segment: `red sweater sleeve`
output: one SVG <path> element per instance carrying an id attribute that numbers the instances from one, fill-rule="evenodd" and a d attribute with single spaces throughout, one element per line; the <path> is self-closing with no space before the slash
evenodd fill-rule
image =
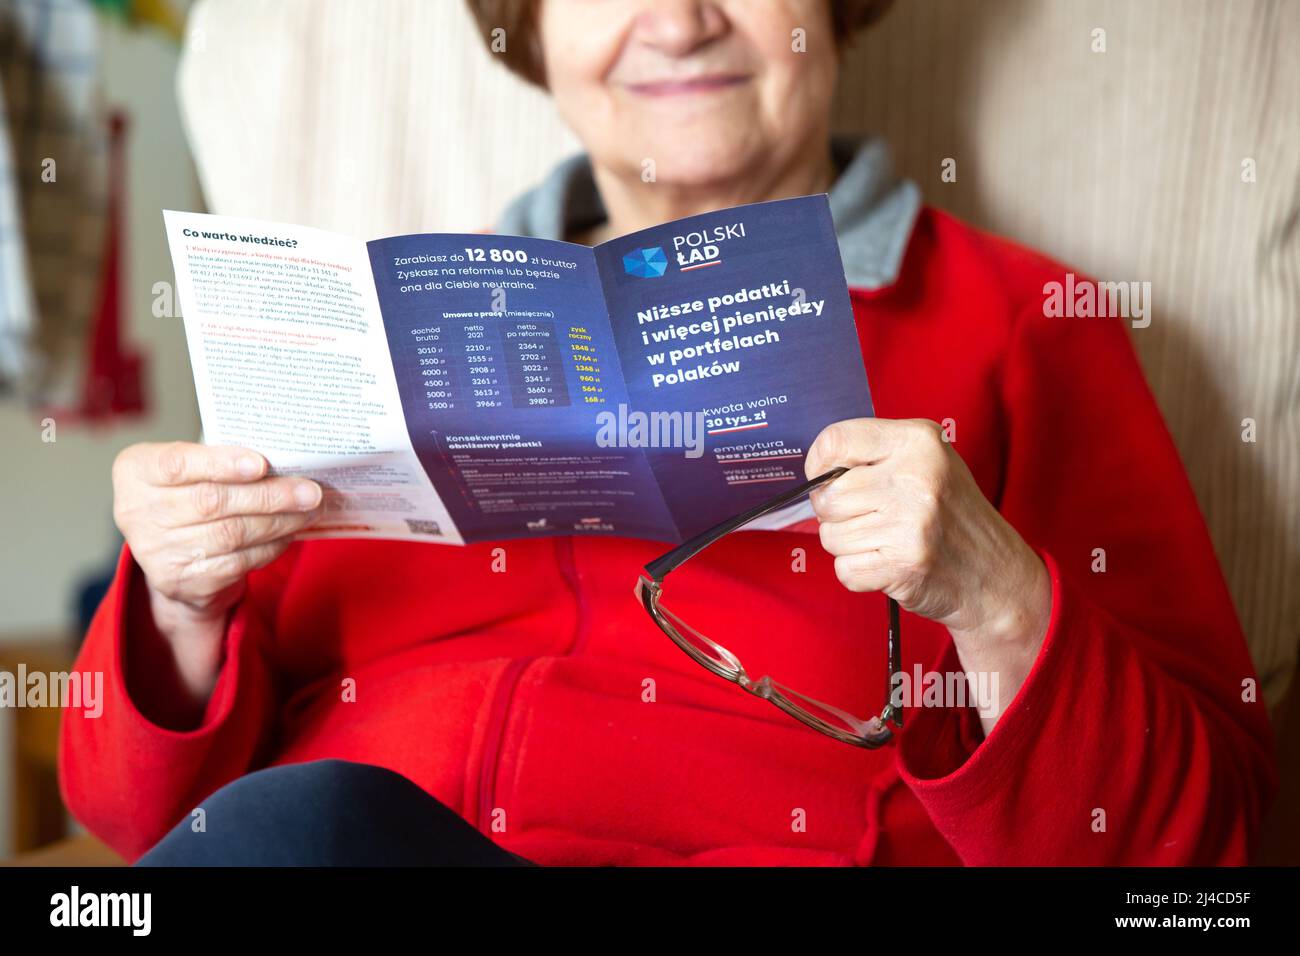
<path id="1" fill-rule="evenodd" d="M 1012 333 L 1001 377 L 1006 420 L 1007 469 L 998 508 L 1048 563 L 1054 603 L 1046 638 L 1026 683 L 985 740 L 974 709 L 914 709 L 900 744 L 900 773 L 964 863 L 975 865 L 1243 864 L 1249 861 L 1261 817 L 1277 788 L 1271 727 L 1263 699 L 1245 700 L 1244 682 L 1257 680 L 1235 612 L 1189 482 L 1120 319 L 1043 317 L 1040 300 L 1024 312 Z M 951 644 L 939 669 L 962 670 Z M 1104 549 L 1105 570 L 1094 570 L 1094 549 Z"/>
<path id="2" fill-rule="evenodd" d="M 124 546 L 113 583 L 92 622 L 76 662 L 77 671 L 103 672 L 104 704 L 97 718 L 75 709 L 64 710 L 58 771 L 64 799 L 73 815 L 114 849 L 133 862 L 198 805 L 202 798 L 249 770 L 272 722 L 273 686 L 266 654 L 269 632 L 251 601 L 241 601 L 233 611 L 226 630 L 223 664 L 203 717 L 193 729 L 175 729 L 172 703 L 180 694 L 175 675 L 166 667 L 145 601 L 143 574 Z"/>

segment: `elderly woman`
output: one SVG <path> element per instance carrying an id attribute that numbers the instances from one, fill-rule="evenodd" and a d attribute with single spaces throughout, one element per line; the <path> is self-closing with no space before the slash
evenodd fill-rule
<path id="1" fill-rule="evenodd" d="M 884 686 L 885 596 L 904 608 L 901 682 L 930 671 L 997 690 L 983 705 L 914 689 L 898 739 L 881 749 L 856 748 L 811 730 L 696 666 L 648 620 L 629 591 L 660 545 L 626 538 L 545 538 L 510 543 L 508 573 L 492 573 L 492 545 L 446 548 L 377 541 L 292 540 L 317 514 L 322 490 L 306 479 L 271 476 L 257 451 L 177 443 L 128 447 L 114 466 L 116 514 L 128 546 L 77 665 L 107 674 L 104 716 L 68 715 L 61 768 L 69 807 L 89 828 L 130 858 L 152 863 L 831 864 L 1224 864 L 1245 862 L 1275 783 L 1270 729 L 1238 623 L 1189 484 L 1118 320 L 1052 317 L 1044 296 L 1064 268 L 919 204 L 917 187 L 892 175 L 882 143 L 832 138 L 829 119 L 842 49 L 882 9 L 876 0 L 470 0 L 489 44 L 505 36 L 504 64 L 547 90 L 587 150 L 507 208 L 497 231 L 592 243 L 696 212 L 829 191 L 877 418 L 830 423 L 807 454 L 806 474 L 848 469 L 812 496 L 821 540 L 793 530 L 732 533 L 692 560 L 717 639 L 761 660 L 766 672 L 829 702 L 870 706 L 868 689 Z M 189 568 L 195 551 L 225 557 Z"/>

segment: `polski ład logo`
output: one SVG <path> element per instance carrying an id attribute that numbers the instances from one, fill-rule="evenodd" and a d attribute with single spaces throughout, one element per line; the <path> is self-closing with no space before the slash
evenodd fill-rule
<path id="1" fill-rule="evenodd" d="M 625 272 L 629 275 L 642 278 L 656 278 L 661 277 L 665 274 L 668 264 L 664 251 L 660 246 L 638 250 L 623 257 L 623 264 Z"/>

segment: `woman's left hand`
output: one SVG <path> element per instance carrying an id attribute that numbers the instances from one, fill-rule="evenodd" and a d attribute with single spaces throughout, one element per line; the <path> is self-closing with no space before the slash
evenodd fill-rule
<path id="1" fill-rule="evenodd" d="M 823 546 L 834 557 L 837 576 L 850 591 L 882 591 L 906 609 L 948 627 L 965 670 L 998 674 L 998 713 L 982 717 L 986 734 L 1023 684 L 1045 635 L 1051 611 L 1051 584 L 1043 561 L 985 498 L 968 469 L 933 421 L 866 418 L 840 421 L 822 430 L 805 459 L 809 479 L 840 465 L 851 470 L 811 494 Z"/>

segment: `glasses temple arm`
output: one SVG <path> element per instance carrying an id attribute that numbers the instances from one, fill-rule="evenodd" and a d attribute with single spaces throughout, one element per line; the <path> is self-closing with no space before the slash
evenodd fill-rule
<path id="1" fill-rule="evenodd" d="M 900 609 L 896 600 L 891 597 L 887 599 L 888 618 L 889 618 L 887 639 L 888 647 L 889 666 L 886 678 L 886 704 L 880 716 L 881 720 L 886 722 L 893 721 L 899 728 L 903 727 L 902 707 L 894 705 L 894 676 L 901 672 L 901 642 Z"/>
<path id="2" fill-rule="evenodd" d="M 646 565 L 644 569 L 653 581 L 661 582 L 664 576 L 725 535 L 771 512 L 779 509 L 801 498 L 817 487 L 838 477 L 849 469 L 840 467 L 833 469 L 722 523 L 690 539 Z"/>

